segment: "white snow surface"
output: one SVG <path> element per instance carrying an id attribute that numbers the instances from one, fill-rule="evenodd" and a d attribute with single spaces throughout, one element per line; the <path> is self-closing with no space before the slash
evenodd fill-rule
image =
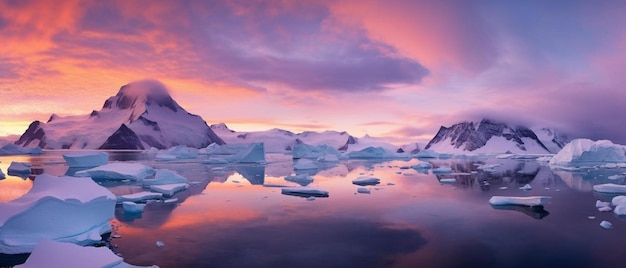
<path id="1" fill-rule="evenodd" d="M 49 240 L 42 240 L 35 248 L 24 264 L 14 266 L 18 268 L 62 267 L 96 267 L 117 268 L 140 267 L 134 266 L 124 262 L 122 258 L 114 254 L 111 250 L 106 247 L 95 247 L 87 246 L 85 247 L 69 243 L 60 242 Z M 158 268 L 158 266 L 147 266 L 145 267 Z"/>
<path id="2" fill-rule="evenodd" d="M 520 154 L 549 154 L 550 152 L 545 149 L 536 141 L 530 138 L 522 137 L 521 139 L 526 150 L 523 150 L 518 147 L 515 142 L 508 140 L 504 137 L 500 136 L 493 136 L 487 141 L 485 145 L 472 151 L 466 151 L 463 147 L 459 148 L 455 148 L 452 144 L 451 136 L 442 141 L 431 145 L 428 149 L 438 153 L 457 154 L 501 154 L 505 153 Z"/>
<path id="3" fill-rule="evenodd" d="M 161 193 L 166 196 L 171 196 L 180 191 L 182 191 L 188 188 L 190 184 L 184 183 L 174 183 L 176 184 L 172 184 L 154 185 L 150 186 L 150 190 L 155 191 Z"/>
<path id="4" fill-rule="evenodd" d="M 597 192 L 606 193 L 612 193 L 625 194 L 626 192 L 626 185 L 621 185 L 609 183 L 605 184 L 593 185 L 593 190 Z"/>
<path id="5" fill-rule="evenodd" d="M 619 216 L 626 216 L 626 205 L 619 205 L 615 207 L 613 211 L 614 213 L 615 214 Z"/>
<path id="6" fill-rule="evenodd" d="M 605 140 L 594 141 L 587 139 L 575 139 L 569 143 L 551 159 L 549 163 L 552 165 L 563 166 L 585 166 L 612 163 L 622 163 L 626 162 L 626 156 L 622 145 L 613 144 L 611 141 Z"/>
<path id="7" fill-rule="evenodd" d="M 524 197 L 502 196 L 492 196 L 488 202 L 492 205 L 512 205 L 535 206 L 542 206 L 552 198 L 548 196 L 532 196 Z"/>
<path id="8" fill-rule="evenodd" d="M 620 195 L 612 198 L 611 205 L 615 206 L 624 205 L 626 206 L 626 196 L 624 195 Z"/>
<path id="9" fill-rule="evenodd" d="M 31 252 L 40 240 L 45 239 L 68 242 L 84 245 L 99 241 L 101 234 L 111 231 L 109 220 L 113 218 L 116 198 L 109 190 L 97 184 L 92 180 L 72 177 L 59 177 L 44 174 L 36 176 L 31 190 L 21 197 L 9 202 L 0 204 L 0 252 L 11 254 Z"/>
<path id="10" fill-rule="evenodd" d="M 31 172 L 31 164 L 24 162 L 14 162 L 16 161 L 12 162 L 11 163 L 7 169 L 7 173 L 11 173 L 28 174 Z"/>
<path id="11" fill-rule="evenodd" d="M 148 166 L 141 164 L 135 163 L 115 162 L 89 169 L 76 172 L 74 176 L 81 177 L 90 177 L 94 179 L 119 180 L 123 180 L 127 179 L 136 181 L 140 181 L 150 176 L 154 175 L 155 171 L 154 169 Z"/>
<path id="12" fill-rule="evenodd" d="M 94 167 L 107 164 L 109 156 L 107 152 L 73 152 L 69 153 L 63 154 L 63 158 L 67 163 L 69 167 Z"/>

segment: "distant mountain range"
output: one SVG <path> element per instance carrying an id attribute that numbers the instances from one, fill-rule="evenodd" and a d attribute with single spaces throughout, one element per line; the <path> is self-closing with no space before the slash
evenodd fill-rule
<path id="1" fill-rule="evenodd" d="M 442 126 L 436 135 L 424 148 L 429 149 L 439 153 L 451 153 L 455 154 L 466 153 L 504 153 L 529 154 L 539 154 L 556 153 L 570 140 L 564 135 L 560 134 L 557 130 L 546 128 L 538 128 L 534 130 L 523 126 L 513 125 L 514 126 L 488 119 L 484 119 L 478 122 L 464 122 L 455 124 L 449 127 Z"/>
<path id="2" fill-rule="evenodd" d="M 184 145 L 197 148 L 206 146 L 212 143 L 224 144 L 223 140 L 214 133 L 200 116 L 190 114 L 173 100 L 163 84 L 154 80 L 142 80 L 122 86 L 116 95 L 107 99 L 99 111 L 94 110 L 90 114 L 84 115 L 62 117 L 52 114 L 46 123 L 38 121 L 32 122 L 26 131 L 15 144 L 27 147 L 37 146 L 47 149 L 146 149 L 150 147 L 155 147 L 161 149 L 179 145 Z"/>

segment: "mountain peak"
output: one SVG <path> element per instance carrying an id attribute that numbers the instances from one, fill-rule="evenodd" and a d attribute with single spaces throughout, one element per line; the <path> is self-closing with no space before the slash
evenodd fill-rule
<path id="1" fill-rule="evenodd" d="M 123 110 L 130 109 L 134 110 L 139 109 L 145 110 L 145 106 L 155 104 L 162 107 L 166 107 L 176 113 L 179 109 L 178 104 L 172 99 L 166 86 L 157 80 L 147 79 L 129 83 L 129 84 L 122 86 L 116 95 L 106 100 L 102 108 L 117 108 Z"/>

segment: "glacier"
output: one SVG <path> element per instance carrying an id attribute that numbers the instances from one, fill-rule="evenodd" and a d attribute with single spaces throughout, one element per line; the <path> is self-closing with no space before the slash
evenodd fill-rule
<path id="1" fill-rule="evenodd" d="M 111 231 L 109 220 L 113 219 L 116 198 L 110 191 L 89 179 L 70 177 L 59 177 L 43 174 L 37 176 L 31 189 L 24 195 L 12 201 L 0 204 L 0 232 L 0 253 L 13 254 L 31 252 L 40 240 L 48 239 L 85 245 L 102 240 L 100 235 Z"/>

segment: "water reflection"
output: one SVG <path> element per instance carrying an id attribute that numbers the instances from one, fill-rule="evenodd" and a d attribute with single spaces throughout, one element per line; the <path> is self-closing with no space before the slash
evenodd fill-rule
<path id="1" fill-rule="evenodd" d="M 506 210 L 517 211 L 529 216 L 535 219 L 542 219 L 550 214 L 549 212 L 545 210 L 543 206 L 535 206 L 529 207 L 531 206 L 513 205 L 502 205 L 494 206 L 492 205 L 493 208 L 499 210 Z"/>

